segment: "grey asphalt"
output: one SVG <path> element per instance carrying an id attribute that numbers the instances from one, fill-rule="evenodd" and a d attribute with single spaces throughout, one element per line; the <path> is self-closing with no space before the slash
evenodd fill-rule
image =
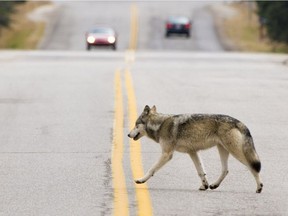
<path id="1" fill-rule="evenodd" d="M 197 1 L 177 3 L 173 2 L 149 2 L 141 1 L 136 3 L 138 11 L 139 26 L 137 50 L 178 50 L 211 51 L 222 51 L 223 48 L 218 40 L 218 36 L 215 27 L 214 18 L 208 6 L 216 4 L 209 2 L 203 2 Z M 113 27 L 116 31 L 118 35 L 118 41 L 117 46 L 118 50 L 123 51 L 129 48 L 130 32 L 131 2 L 118 2 L 76 1 L 60 2 L 55 0 L 55 13 L 50 17 L 53 24 L 49 29 L 49 36 L 41 45 L 41 49 L 50 50 L 85 50 L 85 32 L 97 25 L 105 25 Z M 191 38 L 181 37 L 177 37 L 165 38 L 165 24 L 169 16 L 180 15 L 189 17 L 192 21 L 192 27 Z"/>
<path id="2" fill-rule="evenodd" d="M 17 52 L 1 51 L 0 56 L 1 75 L 0 124 L 1 154 L 0 165 L 0 215 L 111 215 L 112 210 L 113 192 L 111 181 L 111 154 L 114 100 L 113 83 L 115 69 L 125 67 L 125 53 L 88 52 Z M 282 63 L 288 56 L 222 53 L 212 54 L 179 52 L 176 57 L 174 53 L 158 52 L 137 52 L 135 62 L 131 68 L 139 113 L 146 104 L 157 106 L 160 113 L 223 113 L 236 117 L 247 124 L 255 140 L 255 144 L 263 165 L 262 174 L 264 189 L 262 194 L 255 194 L 256 185 L 253 178 L 247 169 L 235 159 L 230 158 L 230 173 L 219 189 L 213 191 L 199 192 L 200 182 L 191 161 L 187 155 L 176 153 L 172 161 L 151 179 L 148 184 L 152 202 L 154 215 L 287 215 L 287 185 L 286 181 L 287 165 L 287 108 L 287 66 Z M 217 177 L 220 171 L 220 164 L 216 149 L 201 152 L 210 183 Z M 130 202 L 130 212 L 136 212 L 134 197 L 134 185 L 131 173 L 127 138 L 125 142 L 124 166 Z M 160 148 L 149 139 L 142 140 L 144 170 L 147 170 L 160 154 Z M 129 130 L 125 123 L 124 134 Z"/>
<path id="3" fill-rule="evenodd" d="M 113 96 L 113 78 L 117 61 L 111 61 L 108 66 L 105 60 L 94 57 L 89 61 L 79 61 L 67 56 L 62 58 L 55 53 L 50 57 L 37 54 L 33 57 L 26 57 L 30 55 L 24 52 L 18 56 L 13 51 L 11 59 L 0 59 L 1 68 L 0 125 L 1 129 L 0 190 L 0 215 L 100 215 L 105 209 L 106 204 L 111 202 L 111 188 L 109 184 L 111 180 L 111 172 L 109 166 L 111 158 L 111 143 L 114 101 Z M 108 96 L 103 101 L 103 94 Z M 5 53 L 1 52 L 1 58 Z"/>
<path id="4" fill-rule="evenodd" d="M 95 6 L 109 3 L 81 2 L 63 2 L 61 18 L 55 29 L 56 33 L 46 45 L 48 50 L 34 51 L 0 51 L 0 215 L 62 215 L 112 215 L 113 195 L 111 168 L 111 154 L 114 112 L 114 75 L 117 68 L 121 70 L 124 99 L 124 134 L 128 133 L 127 97 L 125 93 L 124 70 L 127 66 L 126 58 L 129 41 L 129 12 L 130 4 L 125 3 L 120 7 L 115 4 L 112 8 L 117 17 Z M 193 3 L 190 10 L 186 5 L 178 10 L 190 13 L 196 23 L 204 22 L 198 17 L 206 17 L 209 21 L 205 21 L 209 27 L 197 24 L 207 30 L 194 29 L 192 39 L 172 38 L 171 43 L 164 38 L 162 30 L 158 32 L 150 31 L 154 26 L 144 24 L 155 19 L 163 21 L 165 13 L 160 14 L 162 3 L 158 2 L 156 9 L 150 4 L 139 3 L 140 26 L 139 49 L 135 55 L 135 62 L 130 65 L 139 114 L 146 104 L 157 106 L 159 113 L 221 113 L 230 115 L 244 122 L 250 129 L 262 162 L 263 193 L 255 194 L 256 186 L 253 178 L 247 169 L 232 157 L 229 160 L 229 174 L 221 186 L 215 191 L 198 192 L 200 181 L 190 158 L 186 154 L 175 153 L 174 158 L 148 182 L 154 215 L 284 215 L 288 215 L 287 198 L 288 194 L 287 171 L 287 118 L 287 92 L 288 68 L 284 61 L 288 59 L 287 55 L 250 54 L 246 53 L 227 53 L 221 48 L 211 24 L 211 15 L 200 4 Z M 84 51 L 83 31 L 91 25 L 96 23 L 102 16 L 104 20 L 115 20 L 122 36 L 118 51 L 102 50 Z M 125 172 L 129 203 L 130 215 L 137 215 L 134 186 L 130 166 L 128 138 L 124 138 L 125 151 L 123 164 Z M 221 171 L 219 158 L 216 148 L 201 153 L 210 184 L 217 178 Z M 148 169 L 160 155 L 160 146 L 145 138 L 141 141 L 144 170 Z M 215 44 L 208 47 L 211 52 L 205 52 L 205 44 L 211 43 L 212 39 L 203 40 L 203 47 L 196 37 L 201 31 L 212 32 L 210 37 L 215 39 Z M 69 21 L 71 17 L 85 18 L 85 10 L 87 15 L 86 23 L 74 20 L 79 28 L 71 26 Z M 72 11 L 77 9 L 76 5 L 83 6 L 83 11 L 72 16 Z M 99 19 L 95 20 L 91 15 L 94 10 Z M 149 42 L 150 37 L 155 37 L 153 41 L 159 41 L 154 43 Z M 90 4 L 91 9 L 84 7 L 84 3 Z M 173 12 L 173 4 L 167 6 Z"/>
<path id="5" fill-rule="evenodd" d="M 283 57 L 235 53 L 212 54 L 204 53 L 180 53 L 177 57 L 173 54 L 147 55 L 138 58 L 132 70 L 138 102 L 139 113 L 146 104 L 158 106 L 158 111 L 164 113 L 218 113 L 231 115 L 244 122 L 249 127 L 254 138 L 256 148 L 262 161 L 262 176 L 264 184 L 263 194 L 255 194 L 255 180 L 246 168 L 231 156 L 229 160 L 229 174 L 222 184 L 217 190 L 202 192 L 197 190 L 200 186 L 200 182 L 193 164 L 188 155 L 176 153 L 170 163 L 150 179 L 148 184 L 150 189 L 155 215 L 288 215 L 287 201 L 288 185 L 285 180 L 287 171 L 287 137 L 286 133 L 287 127 L 287 82 L 288 70 L 287 65 L 283 65 L 283 61 L 288 56 Z M 201 152 L 209 183 L 215 181 L 220 173 L 221 167 L 217 148 Z M 160 155 L 160 147 L 151 140 L 145 139 L 142 144 L 146 171 Z"/>

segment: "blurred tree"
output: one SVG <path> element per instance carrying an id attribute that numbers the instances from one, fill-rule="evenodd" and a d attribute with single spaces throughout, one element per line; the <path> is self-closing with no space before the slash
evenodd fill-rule
<path id="1" fill-rule="evenodd" d="M 27 0 L 23 0 L 19 1 L 0 1 L 0 28 L 3 27 L 8 27 L 10 23 L 11 19 L 10 18 L 10 14 L 15 10 L 13 10 L 15 5 L 21 3 L 25 3 L 26 1 Z"/>
<path id="2" fill-rule="evenodd" d="M 14 3 L 9 1 L 4 1 L 2 2 L 1 0 L 0 5 L 0 27 L 8 27 L 10 22 L 10 17 L 9 19 L 10 14 L 13 10 L 13 7 Z"/>
<path id="3" fill-rule="evenodd" d="M 264 25 L 266 26 L 269 38 L 275 41 L 281 42 L 288 43 L 288 27 L 287 29 L 288 23 L 288 2 L 286 1 L 257 1 L 259 18 L 260 25 Z"/>

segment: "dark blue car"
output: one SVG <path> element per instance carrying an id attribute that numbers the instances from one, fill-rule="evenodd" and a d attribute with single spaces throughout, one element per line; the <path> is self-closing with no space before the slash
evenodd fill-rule
<path id="1" fill-rule="evenodd" d="M 169 17 L 168 21 L 166 23 L 166 37 L 168 37 L 172 34 L 183 34 L 187 36 L 185 37 L 190 37 L 191 23 L 190 19 L 186 17 L 178 16 L 180 17 L 172 16 L 174 17 Z"/>

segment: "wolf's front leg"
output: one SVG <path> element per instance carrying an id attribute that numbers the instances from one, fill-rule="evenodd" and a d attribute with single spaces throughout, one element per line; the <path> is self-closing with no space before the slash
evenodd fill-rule
<path id="1" fill-rule="evenodd" d="M 190 152 L 189 154 L 194 163 L 199 176 L 201 179 L 202 184 L 199 189 L 200 190 L 207 190 L 209 186 L 208 182 L 206 178 L 206 176 L 202 163 L 201 159 L 197 153 L 198 152 Z"/>
<path id="2" fill-rule="evenodd" d="M 151 177 L 162 167 L 170 160 L 172 159 L 173 154 L 172 152 L 170 153 L 162 153 L 161 157 L 159 158 L 158 162 L 155 163 L 149 170 L 145 175 L 145 176 L 139 179 L 137 179 L 136 178 L 135 183 L 140 184 L 144 183 Z"/>

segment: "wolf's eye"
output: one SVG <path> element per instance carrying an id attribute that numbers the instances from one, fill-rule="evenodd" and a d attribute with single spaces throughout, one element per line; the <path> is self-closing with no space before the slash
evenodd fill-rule
<path id="1" fill-rule="evenodd" d="M 145 124 L 145 120 L 143 116 L 141 118 L 141 124 Z"/>
<path id="2" fill-rule="evenodd" d="M 137 120 L 135 124 L 135 126 L 142 124 L 145 125 L 145 122 L 142 116 L 140 116 Z"/>

